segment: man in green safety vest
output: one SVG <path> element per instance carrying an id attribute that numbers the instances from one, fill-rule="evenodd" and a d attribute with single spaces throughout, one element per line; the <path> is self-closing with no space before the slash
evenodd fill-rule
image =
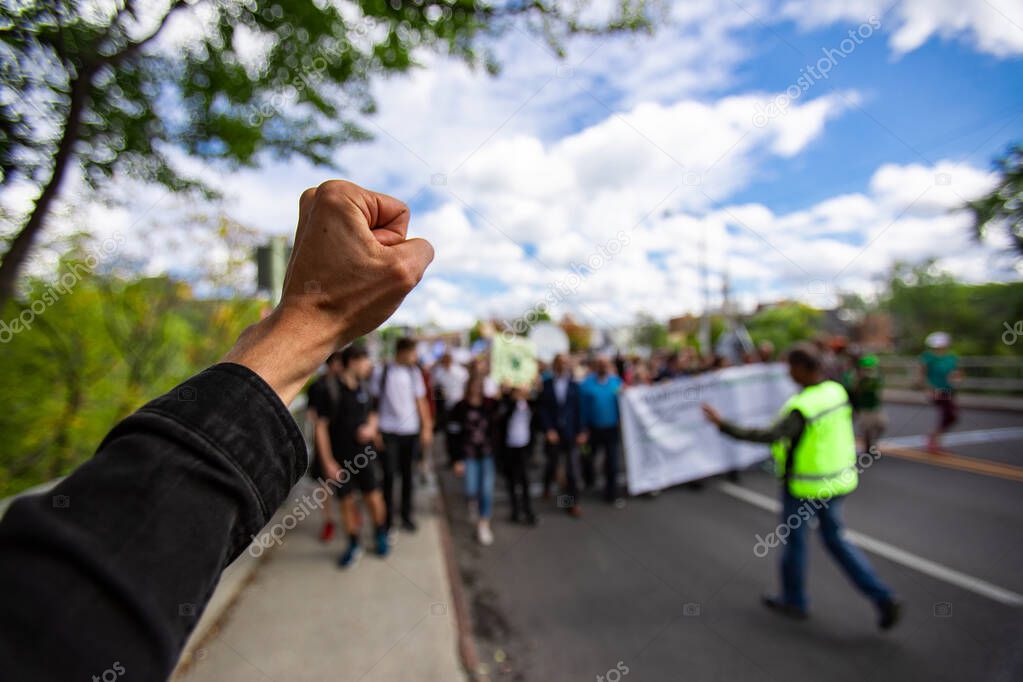
<path id="1" fill-rule="evenodd" d="M 805 594 L 806 526 L 810 519 L 817 517 L 825 547 L 856 587 L 878 606 L 880 629 L 888 630 L 899 620 L 901 605 L 889 588 L 880 581 L 862 554 L 843 538 L 840 508 L 845 496 L 855 489 L 858 481 L 857 460 L 851 408 L 846 390 L 838 383 L 824 378 L 820 356 L 812 346 L 799 343 L 788 352 L 790 376 L 803 390 L 786 402 L 777 421 L 768 428 L 743 428 L 725 421 L 712 406 L 703 405 L 704 415 L 724 433 L 736 439 L 771 444 L 777 473 L 782 484 L 782 522 L 767 540 L 760 539 L 754 549 L 756 556 L 765 556 L 771 547 L 784 544 L 781 562 L 781 595 L 763 597 L 765 606 L 783 615 L 798 619 L 808 617 L 808 602 Z"/>

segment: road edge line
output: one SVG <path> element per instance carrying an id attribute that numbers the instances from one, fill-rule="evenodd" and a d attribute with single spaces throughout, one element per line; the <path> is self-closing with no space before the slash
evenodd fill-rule
<path id="1" fill-rule="evenodd" d="M 885 542 L 853 530 L 846 529 L 845 534 L 847 539 L 863 549 L 902 566 L 953 585 L 1011 607 L 1023 607 L 1023 595 L 917 555 Z M 782 508 L 778 501 L 742 486 L 726 482 L 719 482 L 716 487 L 725 494 L 765 510 L 777 513 Z"/>

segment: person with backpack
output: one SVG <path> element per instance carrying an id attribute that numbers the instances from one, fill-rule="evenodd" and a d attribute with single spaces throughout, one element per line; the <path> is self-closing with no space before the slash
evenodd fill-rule
<path id="1" fill-rule="evenodd" d="M 416 344 L 413 339 L 405 337 L 397 341 L 394 362 L 386 364 L 378 375 L 374 392 L 378 404 L 379 424 L 384 450 L 381 459 L 383 474 L 383 492 L 386 508 L 386 526 L 389 531 L 394 528 L 394 484 L 397 477 L 401 479 L 400 513 L 402 530 L 413 533 L 417 528 L 413 516 L 414 465 L 421 449 L 429 448 L 432 442 L 432 421 L 426 386 L 421 369 L 417 362 Z"/>
<path id="2" fill-rule="evenodd" d="M 372 363 L 365 349 L 359 346 L 352 345 L 330 356 L 339 360 L 340 372 L 327 376 L 325 383 L 328 410 L 318 418 L 316 429 L 317 450 L 320 467 L 327 479 L 338 482 L 337 495 L 340 502 L 342 520 L 348 541 L 347 549 L 338 559 L 339 568 L 349 568 L 358 561 L 362 553 L 360 542 L 361 519 L 352 493 L 358 488 L 365 506 L 375 526 L 375 548 L 377 556 L 386 557 L 390 550 L 386 525 L 386 509 L 376 474 L 374 463 L 377 453 L 373 446 L 377 433 L 377 416 L 365 383 L 372 373 Z"/>
<path id="3" fill-rule="evenodd" d="M 321 464 L 322 458 L 315 432 L 317 424 L 321 417 L 328 420 L 331 409 L 328 383 L 336 380 L 341 371 L 342 364 L 339 352 L 333 352 L 324 363 L 325 371 L 312 382 L 307 391 L 307 405 L 306 418 L 311 430 L 312 453 L 308 475 L 330 495 L 331 491 L 330 487 L 325 481 L 326 475 Z M 334 538 L 335 524 L 332 504 L 328 503 L 322 506 L 323 522 L 319 537 L 321 542 L 328 543 Z"/>

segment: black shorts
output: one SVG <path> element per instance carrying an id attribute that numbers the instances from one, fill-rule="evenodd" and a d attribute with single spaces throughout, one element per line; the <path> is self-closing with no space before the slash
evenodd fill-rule
<path id="1" fill-rule="evenodd" d="M 379 489 L 380 485 L 378 480 L 376 463 L 361 453 L 357 457 L 348 459 L 346 463 L 342 462 L 336 490 L 337 496 L 342 499 L 358 488 L 364 495 L 375 490 Z M 336 487 L 333 482 L 328 482 L 332 487 Z M 365 466 L 358 466 L 358 464 L 365 464 Z"/>

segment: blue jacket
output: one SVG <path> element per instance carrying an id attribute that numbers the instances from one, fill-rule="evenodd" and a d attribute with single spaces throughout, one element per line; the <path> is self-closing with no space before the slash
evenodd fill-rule
<path id="1" fill-rule="evenodd" d="M 609 375 L 602 381 L 598 380 L 596 374 L 591 374 L 581 383 L 581 402 L 582 424 L 584 429 L 597 428 L 613 428 L 619 425 L 618 395 L 623 383 L 619 376 Z"/>
<path id="2" fill-rule="evenodd" d="M 577 382 L 570 379 L 567 388 L 565 402 L 559 405 L 556 399 L 555 380 L 552 376 L 544 379 L 540 396 L 538 402 L 538 413 L 540 425 L 545 432 L 552 429 L 556 430 L 562 440 L 573 440 L 582 429 L 580 407 L 580 388 Z"/>

